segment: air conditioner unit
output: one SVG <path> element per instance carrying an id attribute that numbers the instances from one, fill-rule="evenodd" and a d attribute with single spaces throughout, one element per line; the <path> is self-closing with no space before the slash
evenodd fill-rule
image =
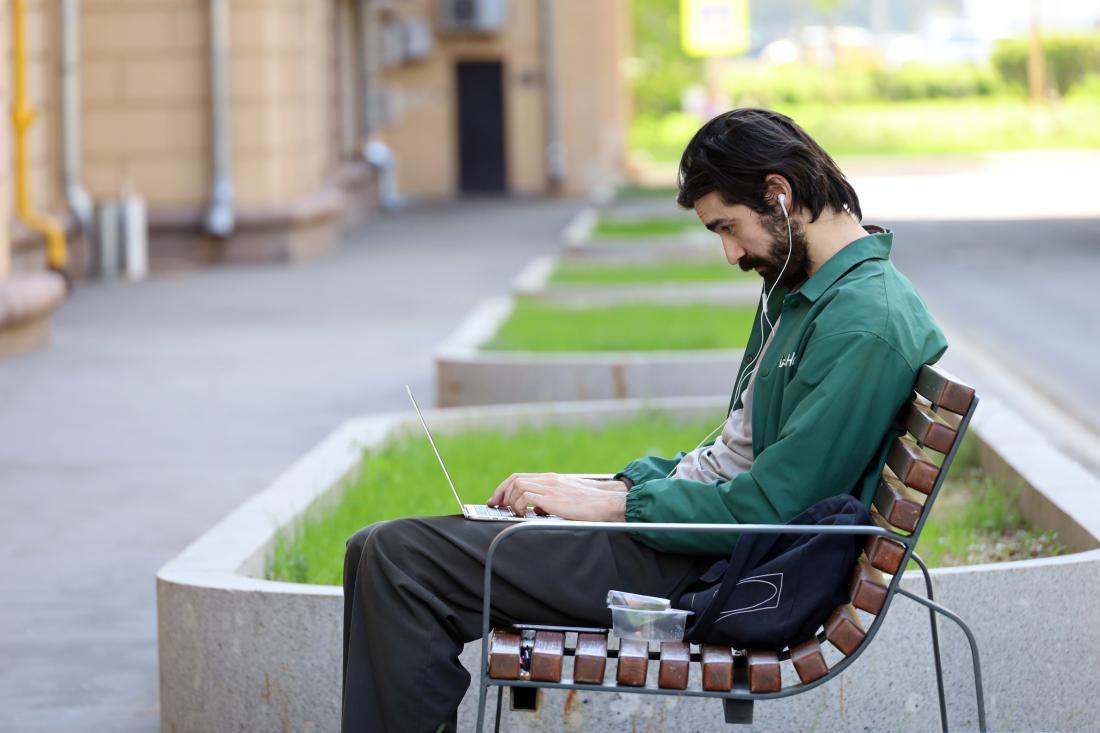
<path id="1" fill-rule="evenodd" d="M 506 18 L 506 0 L 440 0 L 440 14 L 441 30 L 450 33 L 489 33 L 498 32 L 503 29 Z"/>

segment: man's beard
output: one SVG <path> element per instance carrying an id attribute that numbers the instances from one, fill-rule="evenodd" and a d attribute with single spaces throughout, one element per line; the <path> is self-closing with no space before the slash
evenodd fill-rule
<path id="1" fill-rule="evenodd" d="M 791 221 L 790 237 L 788 241 L 788 221 L 781 215 L 772 215 L 765 218 L 767 232 L 771 240 L 768 256 L 761 258 L 752 258 L 744 255 L 738 262 L 739 268 L 746 272 L 761 267 L 760 273 L 769 289 L 776 286 L 789 289 L 807 278 L 810 264 L 804 230 L 800 222 Z"/>

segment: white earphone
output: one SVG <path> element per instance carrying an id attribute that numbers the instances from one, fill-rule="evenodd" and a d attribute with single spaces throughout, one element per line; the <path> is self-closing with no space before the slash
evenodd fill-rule
<path id="1" fill-rule="evenodd" d="M 789 246 L 787 258 L 778 276 L 769 290 L 765 283 L 761 293 L 761 318 L 760 325 L 763 333 L 763 324 L 766 320 L 770 330 L 775 328 L 767 314 L 771 295 L 779 281 L 782 277 L 789 262 L 793 248 L 793 238 L 789 214 L 785 205 L 786 197 L 784 193 L 779 193 L 776 197 L 787 224 Z M 762 354 L 765 340 L 762 333 L 762 340 L 759 351 L 749 362 L 744 373 L 734 389 L 735 401 L 740 392 L 742 384 L 746 378 L 751 378 L 758 368 L 759 364 L 751 369 L 747 368 L 759 359 Z M 732 408 L 723 421 L 694 448 L 692 452 L 700 447 L 709 439 L 721 430 L 732 413 Z M 670 478 L 678 466 L 674 466 L 665 478 Z"/>

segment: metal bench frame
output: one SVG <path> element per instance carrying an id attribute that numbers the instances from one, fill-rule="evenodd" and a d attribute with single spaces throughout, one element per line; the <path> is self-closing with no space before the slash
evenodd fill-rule
<path id="1" fill-rule="evenodd" d="M 486 701 L 489 687 L 499 686 L 494 730 L 499 731 L 504 687 L 561 689 L 722 698 L 727 722 L 751 722 L 753 702 L 757 700 L 780 699 L 808 691 L 834 678 L 858 658 L 874 638 L 896 593 L 928 607 L 929 613 L 942 731 L 949 731 L 936 614 L 940 614 L 954 621 L 966 635 L 971 650 L 980 731 L 987 730 L 979 652 L 975 637 L 965 622 L 957 615 L 934 600 L 931 577 L 924 562 L 913 550 L 979 401 L 976 393 L 957 427 L 957 436 L 941 464 L 935 483 L 915 528 L 909 535 L 902 535 L 878 526 L 798 526 L 759 524 L 709 524 L 589 522 L 561 520 L 516 523 L 500 532 L 493 540 L 487 553 L 484 575 L 480 683 L 476 732 L 481 733 L 484 725 Z M 506 540 L 521 532 L 546 531 L 575 531 L 579 529 L 613 532 L 662 532 L 768 534 L 847 534 L 882 537 L 904 544 L 905 552 L 897 572 L 891 578 L 882 608 L 875 617 L 858 648 L 835 665 L 823 676 L 808 683 L 787 687 L 771 693 L 752 693 L 744 680 L 736 679 L 730 692 L 664 689 L 653 686 L 636 687 L 519 680 L 494 679 L 488 676 L 490 628 L 492 565 L 496 551 Z M 917 563 L 925 580 L 925 597 L 898 587 L 910 559 Z M 789 650 L 779 653 L 780 662 L 789 658 Z M 616 658 L 617 651 L 608 649 L 608 658 Z M 823 630 L 817 637 L 819 642 L 826 641 Z M 697 661 L 700 655 L 693 653 L 690 660 Z M 932 410 L 939 412 L 939 406 L 933 403 Z M 650 660 L 658 658 L 650 651 Z"/>

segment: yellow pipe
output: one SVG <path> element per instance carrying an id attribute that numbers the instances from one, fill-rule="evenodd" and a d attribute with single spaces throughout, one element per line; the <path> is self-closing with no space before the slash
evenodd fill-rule
<path id="1" fill-rule="evenodd" d="M 13 21 L 14 98 L 12 110 L 12 118 L 15 134 L 16 194 L 17 213 L 28 228 L 44 234 L 47 244 L 47 258 L 50 268 L 63 273 L 68 263 L 68 253 L 65 234 L 57 220 L 47 215 L 35 212 L 31 206 L 28 181 L 29 176 L 27 147 L 29 130 L 35 121 L 36 113 L 27 100 L 26 76 L 25 10 L 23 0 L 12 0 Z"/>

